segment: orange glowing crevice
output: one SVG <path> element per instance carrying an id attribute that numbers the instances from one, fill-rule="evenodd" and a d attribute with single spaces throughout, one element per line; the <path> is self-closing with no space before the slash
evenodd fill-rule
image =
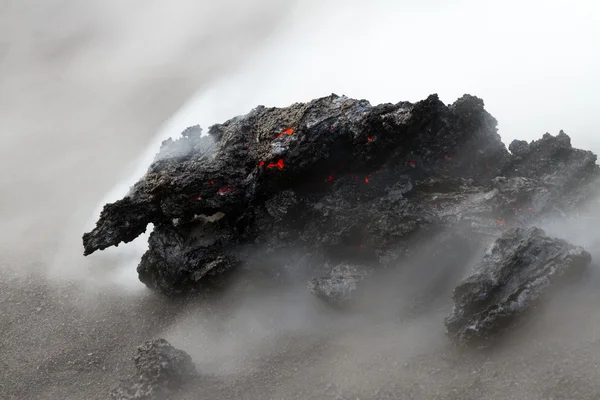
<path id="1" fill-rule="evenodd" d="M 219 189 L 217 193 L 219 195 L 224 195 L 229 192 L 233 191 L 236 188 L 234 187 L 223 187 Z"/>
<path id="2" fill-rule="evenodd" d="M 291 135 L 293 134 L 294 130 L 294 128 L 292 127 L 290 128 L 289 128 L 280 132 L 275 138 L 276 139 L 284 135 L 284 134 Z"/>
<path id="3" fill-rule="evenodd" d="M 258 165 L 259 168 L 264 166 L 265 164 L 265 162 L 264 161 L 260 161 Z"/>
<path id="4" fill-rule="evenodd" d="M 277 163 L 271 163 L 266 166 L 269 170 L 270 169 L 277 167 L 282 170 L 283 168 L 284 170 L 284 161 L 283 159 L 279 159 Z"/>
<path id="5" fill-rule="evenodd" d="M 374 139 L 371 137 L 367 137 L 368 142 L 369 141 L 372 141 Z"/>

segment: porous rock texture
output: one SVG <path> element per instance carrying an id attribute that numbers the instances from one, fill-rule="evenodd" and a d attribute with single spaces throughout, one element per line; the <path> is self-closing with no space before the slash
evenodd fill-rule
<path id="1" fill-rule="evenodd" d="M 493 245 L 471 274 L 455 288 L 453 295 L 455 305 L 451 314 L 446 320 L 447 333 L 461 343 L 466 344 L 478 340 L 482 342 L 491 337 L 512 321 L 537 303 L 539 299 L 551 289 L 573 277 L 579 276 L 591 261 L 591 255 L 581 247 L 570 244 L 563 240 L 547 237 L 544 231 L 538 228 L 511 228 L 495 241 Z"/>
<path id="2" fill-rule="evenodd" d="M 190 356 L 185 352 L 175 348 L 165 339 L 158 339 L 147 342 L 138 348 L 133 360 L 135 364 L 136 374 L 131 378 L 124 381 L 110 393 L 110 398 L 114 400 L 160 400 L 170 398 L 170 394 L 186 382 L 197 376 L 197 371 Z"/>
<path id="3" fill-rule="evenodd" d="M 567 134 L 547 135 L 531 143 L 514 141 L 507 150 L 496 130 L 497 121 L 485 110 L 483 100 L 467 94 L 448 106 L 435 95 L 414 104 L 406 102 L 373 106 L 367 101 L 334 95 L 282 108 L 257 107 L 248 114 L 211 127 L 205 136 L 199 127 L 188 128 L 178 140 L 167 140 L 146 173 L 123 199 L 105 206 L 94 229 L 82 237 L 86 255 L 134 239 L 153 223 L 148 249 L 138 267 L 139 277 L 146 285 L 166 295 L 207 290 L 230 270 L 248 270 L 289 271 L 308 279 L 324 275 L 323 265 L 356 264 L 372 269 L 394 266 L 420 252 L 429 239 L 439 234 L 475 243 L 498 237 L 509 226 L 529 226 L 542 216 L 566 215 L 591 196 L 598 169 L 594 153 L 573 148 Z"/>

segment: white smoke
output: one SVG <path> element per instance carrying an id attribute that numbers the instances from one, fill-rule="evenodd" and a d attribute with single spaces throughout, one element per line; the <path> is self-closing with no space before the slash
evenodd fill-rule
<path id="1" fill-rule="evenodd" d="M 177 136 L 186 126 L 200 124 L 203 128 L 247 111 L 259 104 L 278 107 L 334 93 L 380 102 L 417 101 L 435 92 L 448 104 L 466 92 L 484 98 L 488 110 L 497 118 L 505 144 L 516 138 L 531 140 L 563 128 L 572 138 L 573 145 L 600 152 L 600 136 L 593 134 L 599 124 L 600 54 L 596 51 L 600 28 L 600 10 L 597 0 L 416 1 L 398 0 L 272 0 L 174 1 L 143 0 L 0 0 L 0 166 L 3 174 L 0 183 L 0 267 L 46 273 L 62 282 L 72 278 L 89 288 L 118 286 L 109 296 L 79 290 L 72 301 L 91 307 L 76 330 L 97 326 L 131 326 L 113 343 L 107 333 L 98 348 L 130 353 L 138 343 L 162 329 L 167 338 L 189 350 L 206 371 L 225 374 L 255 369 L 268 376 L 252 386 L 260 397 L 286 398 L 321 383 L 355 391 L 377 389 L 398 381 L 404 394 L 425 382 L 428 389 L 436 385 L 443 394 L 456 382 L 470 382 L 478 360 L 457 361 L 443 350 L 442 313 L 438 310 L 407 325 L 395 320 L 396 304 L 384 309 L 385 323 L 379 326 L 364 316 L 341 321 L 316 313 L 307 292 L 261 294 L 256 298 L 237 298 L 239 292 L 228 293 L 237 303 L 190 309 L 174 318 L 176 306 L 167 307 L 167 302 L 112 302 L 124 292 L 140 293 L 135 267 L 146 245 L 144 236 L 134 243 L 83 258 L 80 236 L 98 216 L 100 206 L 121 197 L 144 172 L 163 138 Z M 571 353 L 570 344 L 595 343 L 599 318 L 590 290 L 559 306 L 557 314 L 514 347 L 513 354 L 536 361 L 541 353 L 554 362 Z M 500 368 L 481 362 L 480 370 L 516 399 L 537 391 L 540 380 L 522 378 L 533 370 L 506 356 L 494 359 Z M 66 322 L 61 299 L 49 318 L 32 319 L 30 331 L 45 339 L 51 331 L 53 342 L 45 351 L 81 350 L 82 344 L 56 332 L 54 324 Z M 595 246 L 593 219 L 587 225 L 566 227 L 549 221 L 545 228 L 584 245 Z M 28 335 L 12 335 L 7 343 L 10 369 L 19 369 L 24 356 L 37 357 L 38 352 L 23 353 Z M 406 296 L 428 289 L 431 277 L 413 274 L 405 285 L 413 286 Z M 426 361 L 413 368 L 400 371 L 401 365 L 417 354 Z M 62 288 L 42 287 L 39 291 L 62 299 Z M 97 311 L 111 323 L 93 325 Z M 543 372 L 549 363 L 542 358 L 535 369 Z M 12 303 L 13 309 L 30 317 L 31 312 Z M 586 297 L 592 298 L 586 305 L 574 304 Z M 289 381 L 273 379 L 289 373 Z M 86 346 L 94 342 L 84 335 Z"/>
<path id="2" fill-rule="evenodd" d="M 239 69 L 262 47 L 295 3 L 270 0 L 239 1 L 229 0 L 218 2 L 182 0 L 169 1 L 97 1 L 49 0 L 41 3 L 33 0 L 14 1 L 4 0 L 0 2 L 0 130 L 3 142 L 0 148 L 0 166 L 2 170 L 0 220 L 3 228 L 0 240 L 5 248 L 2 264 L 17 270 L 36 269 L 39 263 L 60 276 L 87 277 L 92 263 L 101 263 L 102 255 L 91 261 L 81 257 L 81 234 L 99 202 L 114 185 L 137 168 L 139 156 L 152 141 L 159 129 L 193 93 L 221 76 Z"/>

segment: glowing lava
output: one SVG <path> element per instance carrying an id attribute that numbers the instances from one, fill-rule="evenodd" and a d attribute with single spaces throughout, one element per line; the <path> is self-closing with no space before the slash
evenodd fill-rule
<path id="1" fill-rule="evenodd" d="M 232 187 L 223 187 L 218 190 L 217 194 L 222 196 L 229 192 L 233 191 L 236 188 Z"/>
<path id="2" fill-rule="evenodd" d="M 332 182 L 334 179 L 334 173 L 332 172 L 328 177 L 328 178 L 323 181 L 327 183 L 329 182 Z"/>
<path id="3" fill-rule="evenodd" d="M 210 183 L 212 185 L 215 183 L 214 180 L 210 180 L 209 184 Z"/>
<path id="4" fill-rule="evenodd" d="M 279 159 L 277 163 L 271 163 L 267 165 L 267 169 L 268 167 L 269 169 L 277 167 L 282 170 L 284 167 L 284 161 L 283 159 Z"/>
<path id="5" fill-rule="evenodd" d="M 367 139 L 368 141 L 372 141 L 374 139 L 372 137 L 368 137 Z"/>
<path id="6" fill-rule="evenodd" d="M 293 126 L 292 128 L 289 128 L 280 132 L 275 138 L 276 139 L 284 135 L 284 134 L 291 135 L 293 134 L 294 130 Z"/>
<path id="7" fill-rule="evenodd" d="M 260 161 L 258 165 L 259 168 L 264 166 L 265 164 L 265 162 L 264 161 Z"/>

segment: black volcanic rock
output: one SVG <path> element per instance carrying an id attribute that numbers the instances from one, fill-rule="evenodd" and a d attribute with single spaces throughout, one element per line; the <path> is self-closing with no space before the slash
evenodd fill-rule
<path id="1" fill-rule="evenodd" d="M 482 100 L 466 94 L 451 105 L 444 105 L 435 94 L 415 104 L 405 102 L 373 106 L 366 101 L 334 95 L 299 104 L 283 108 L 258 107 L 247 114 L 209 128 L 208 135 L 202 136 L 199 127 L 188 128 L 180 139 L 165 141 L 146 175 L 135 184 L 123 199 L 105 206 L 94 230 L 83 235 L 85 254 L 131 241 L 145 231 L 148 223 L 154 224 L 148 250 L 138 266 L 139 278 L 151 288 L 168 295 L 203 290 L 225 270 L 294 269 L 308 279 L 324 275 L 321 265 L 347 263 L 372 267 L 396 265 L 398 261 L 419 252 L 427 238 L 449 232 L 474 243 L 490 241 L 510 226 L 529 226 L 542 216 L 567 214 L 590 197 L 598 170 L 594 153 L 572 148 L 568 136 L 561 132 L 557 137 L 547 135 L 531 144 L 514 144 L 509 154 L 496 130 L 496 120 L 486 111 Z"/>
<path id="2" fill-rule="evenodd" d="M 197 370 L 190 357 L 186 352 L 175 348 L 162 338 L 147 342 L 139 347 L 133 359 L 136 369 L 136 373 L 131 379 L 123 381 L 120 385 L 111 392 L 110 397 L 114 400 L 149 400 L 169 398 L 169 394 L 191 379 L 197 376 Z"/>
<path id="3" fill-rule="evenodd" d="M 451 314 L 446 320 L 447 333 L 464 345 L 479 339 L 486 340 L 533 306 L 550 289 L 570 278 L 579 275 L 591 261 L 591 255 L 581 247 L 572 245 L 563 240 L 546 237 L 543 230 L 536 228 L 511 228 L 496 241 L 470 276 L 460 283 L 454 290 L 453 297 L 455 305 Z"/>

